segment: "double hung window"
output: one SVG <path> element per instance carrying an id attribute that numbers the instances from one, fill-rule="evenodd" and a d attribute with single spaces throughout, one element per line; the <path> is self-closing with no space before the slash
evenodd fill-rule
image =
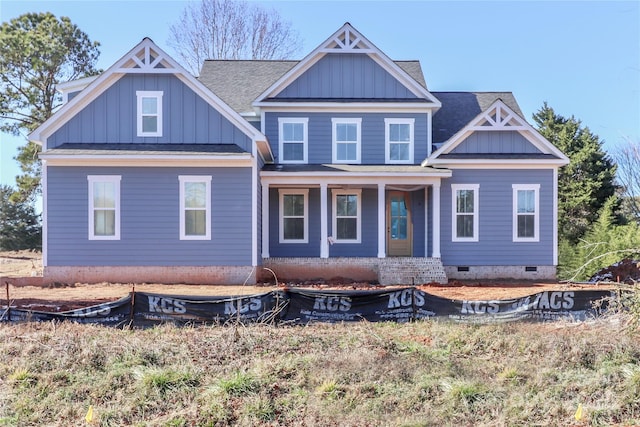
<path id="1" fill-rule="evenodd" d="M 89 215 L 88 220 L 89 228 L 88 232 L 89 240 L 120 240 L 120 186 L 121 176 L 112 175 L 104 176 L 88 175 L 88 183 Z"/>
<path id="2" fill-rule="evenodd" d="M 465 242 L 477 242 L 479 239 L 479 232 L 478 228 L 479 220 L 478 212 L 479 202 L 479 184 L 452 184 L 452 241 Z"/>
<path id="3" fill-rule="evenodd" d="M 361 118 L 332 118 L 333 138 L 333 163 L 361 163 Z"/>
<path id="4" fill-rule="evenodd" d="M 308 243 L 308 190 L 279 189 L 280 211 L 280 234 L 279 239 L 280 243 Z"/>
<path id="5" fill-rule="evenodd" d="M 386 163 L 413 163 L 414 159 L 414 119 L 400 119 L 396 118 L 392 119 L 388 118 L 385 121 L 385 151 Z"/>
<path id="6" fill-rule="evenodd" d="M 158 137 L 162 136 L 162 101 L 163 91 L 137 91 L 137 136 L 142 137 Z"/>
<path id="7" fill-rule="evenodd" d="M 539 184 L 513 184 L 513 242 L 539 242 Z"/>
<path id="8" fill-rule="evenodd" d="M 307 163 L 308 143 L 308 118 L 279 118 L 279 163 Z"/>
<path id="9" fill-rule="evenodd" d="M 361 190 L 334 190 L 332 194 L 333 196 L 333 219 L 332 223 L 333 229 L 333 237 L 337 243 L 361 243 Z"/>
<path id="10" fill-rule="evenodd" d="M 211 239 L 211 176 L 179 176 L 180 194 L 180 240 L 207 240 Z"/>

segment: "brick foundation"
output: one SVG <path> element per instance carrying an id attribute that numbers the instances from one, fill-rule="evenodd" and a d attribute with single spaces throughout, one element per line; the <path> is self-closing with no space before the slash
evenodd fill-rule
<path id="1" fill-rule="evenodd" d="M 467 280 L 481 280 L 504 279 L 527 280 L 556 280 L 556 266 L 444 266 L 445 272 L 450 279 Z M 468 271 L 459 271 L 460 269 L 464 270 L 468 269 Z M 526 271 L 528 269 L 533 271 Z"/>
<path id="2" fill-rule="evenodd" d="M 239 285 L 244 283 L 255 284 L 256 280 L 256 268 L 248 266 L 106 266 L 49 266 L 44 268 L 43 283 L 48 284 L 56 282 L 63 283 L 99 283 L 103 282 L 122 283 L 150 283 L 173 284 L 206 284 Z"/>
<path id="3" fill-rule="evenodd" d="M 440 258 L 399 257 L 379 258 L 348 257 L 332 258 L 285 258 L 274 257 L 263 259 L 263 267 L 258 277 L 264 280 L 272 280 L 272 274 L 264 268 L 268 268 L 274 271 L 279 281 L 308 281 L 320 279 L 327 280 L 334 278 L 342 278 L 357 281 L 376 281 L 383 285 L 406 284 L 421 284 L 434 282 L 441 283 L 448 283 Z"/>

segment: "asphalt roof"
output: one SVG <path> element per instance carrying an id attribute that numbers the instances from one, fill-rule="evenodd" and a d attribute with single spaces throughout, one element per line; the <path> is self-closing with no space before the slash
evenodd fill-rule
<path id="1" fill-rule="evenodd" d="M 243 149 L 234 144 L 164 144 L 142 143 L 135 144 L 121 143 L 66 143 L 54 148 L 46 151 L 46 155 L 110 155 L 117 154 L 140 155 L 173 155 L 177 154 L 192 155 L 210 155 L 214 154 L 223 155 L 237 154 L 246 153 Z"/>

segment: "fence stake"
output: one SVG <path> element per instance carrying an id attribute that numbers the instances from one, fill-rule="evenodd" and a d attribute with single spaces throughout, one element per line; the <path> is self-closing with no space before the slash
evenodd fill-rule
<path id="1" fill-rule="evenodd" d="M 7 320 L 10 321 L 11 321 L 11 315 L 10 311 L 11 307 L 10 302 L 9 281 L 5 281 L 6 293 L 7 309 L 6 314 L 7 312 Z"/>
<path id="2" fill-rule="evenodd" d="M 132 283 L 131 298 L 130 317 L 130 325 L 133 326 L 134 318 L 135 297 L 135 283 Z"/>

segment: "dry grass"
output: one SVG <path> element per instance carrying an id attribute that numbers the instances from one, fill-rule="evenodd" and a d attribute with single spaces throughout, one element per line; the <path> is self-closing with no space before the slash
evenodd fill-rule
<path id="1" fill-rule="evenodd" d="M 352 426 L 382 425 L 413 426 L 453 425 L 496 426 L 631 425 L 640 423 L 640 341 L 637 335 L 623 331 L 615 317 L 588 323 L 465 325 L 433 321 L 404 324 L 393 323 L 295 326 L 160 327 L 134 331 L 78 324 L 42 324 L 0 325 L 0 425 L 18 426 L 41 425 L 61 426 L 88 425 L 84 418 L 91 404 L 94 412 L 93 426 L 185 426 L 247 425 Z M 584 419 L 576 420 L 574 415 L 579 404 L 584 407 Z"/>

